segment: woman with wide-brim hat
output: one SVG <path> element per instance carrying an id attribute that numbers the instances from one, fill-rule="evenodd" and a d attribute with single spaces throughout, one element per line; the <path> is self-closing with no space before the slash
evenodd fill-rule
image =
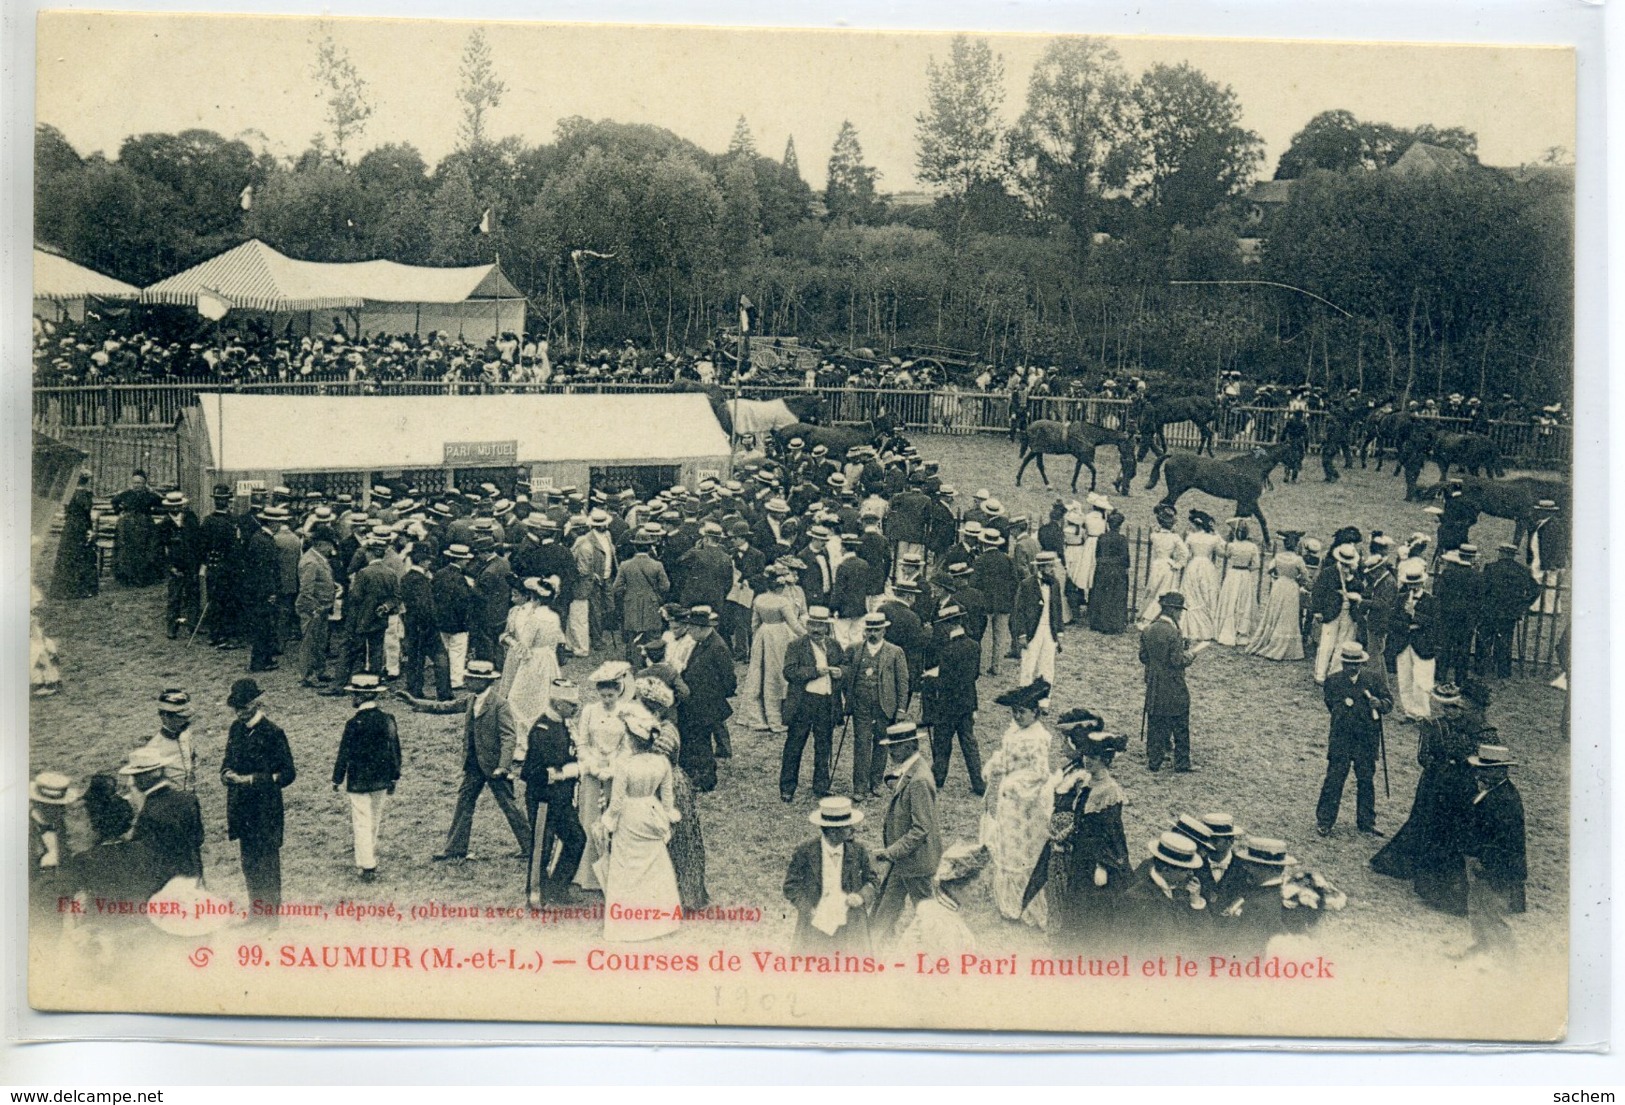
<path id="1" fill-rule="evenodd" d="M 645 674 L 634 680 L 633 696 L 637 703 L 655 716 L 660 724 L 651 739 L 653 750 L 668 759 L 672 766 L 673 798 L 679 818 L 672 826 L 668 849 L 677 883 L 679 902 L 685 910 L 702 909 L 710 903 L 706 883 L 706 853 L 695 789 L 691 779 L 680 763 L 681 738 L 675 719 L 675 693 L 669 685 L 657 676 Z"/>
<path id="2" fill-rule="evenodd" d="M 1074 709 L 1061 716 L 1057 725 L 1071 749 L 1071 757 L 1054 779 L 1057 848 L 1051 865 L 1050 888 L 1056 928 L 1063 940 L 1082 943 L 1104 938 L 1112 931 L 1118 896 L 1133 873 L 1122 817 L 1126 795 L 1110 771 L 1116 755 L 1127 749 L 1127 737 L 1104 730 L 1104 720 L 1091 710 Z"/>
<path id="3" fill-rule="evenodd" d="M 997 697 L 996 703 L 1010 708 L 1013 720 L 1001 739 L 1001 745 L 985 766 L 986 791 L 978 841 L 988 847 L 992 863 L 993 898 L 1002 916 L 1044 928 L 1048 921 L 1048 901 L 1043 893 L 1024 903 L 1024 892 L 1048 837 L 1054 802 L 1051 762 L 1052 735 L 1041 719 L 1051 690 L 1048 681 L 1041 678 Z"/>
<path id="4" fill-rule="evenodd" d="M 557 592 L 558 577 L 527 577 L 513 590 L 522 600 L 510 608 L 501 642 L 506 658 L 500 690 L 508 702 L 520 731 L 527 732 L 546 709 L 552 684 L 560 677 L 557 648 L 564 643 L 563 627 L 557 614 L 550 605 Z"/>
<path id="5" fill-rule="evenodd" d="M 647 940 L 674 933 L 682 923 L 677 907 L 679 894 L 674 867 L 667 846 L 680 815 L 675 804 L 672 762 L 654 749 L 654 743 L 661 726 L 657 717 L 635 702 L 620 714 L 627 736 L 627 750 L 615 766 L 613 795 L 593 834 L 602 859 L 594 863 L 605 897 L 604 937 L 609 940 Z"/>
<path id="6" fill-rule="evenodd" d="M 1216 557 L 1224 542 L 1215 531 L 1215 521 L 1208 513 L 1199 509 L 1188 511 L 1190 529 L 1184 540 L 1189 556 L 1182 575 L 1179 589 L 1185 597 L 1185 613 L 1180 622 L 1181 633 L 1187 641 L 1194 642 L 1214 639 L 1217 627 L 1220 581 Z"/>

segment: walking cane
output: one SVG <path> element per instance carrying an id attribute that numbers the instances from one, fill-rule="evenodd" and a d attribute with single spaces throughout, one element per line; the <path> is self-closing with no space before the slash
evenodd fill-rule
<path id="1" fill-rule="evenodd" d="M 209 601 L 206 597 L 201 607 L 197 622 L 188 638 L 188 647 L 192 644 L 205 619 L 209 609 Z"/>
<path id="2" fill-rule="evenodd" d="M 832 755 L 830 770 L 830 778 L 832 782 L 837 777 L 839 758 L 851 728 L 851 716 L 849 712 L 844 719 L 842 731 Z"/>
<path id="3" fill-rule="evenodd" d="M 1384 786 L 1384 799 L 1391 798 L 1388 762 L 1386 753 L 1385 733 L 1379 722 L 1379 751 L 1383 770 Z"/>
<path id="4" fill-rule="evenodd" d="M 538 804 L 532 830 L 531 852 L 527 872 L 527 903 L 530 909 L 539 909 L 545 904 L 542 892 L 542 885 L 551 848 L 551 841 L 547 828 L 547 817 L 550 803 L 544 801 Z"/>

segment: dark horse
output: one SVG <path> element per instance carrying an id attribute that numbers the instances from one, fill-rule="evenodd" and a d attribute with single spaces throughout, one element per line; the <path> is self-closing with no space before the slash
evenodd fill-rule
<path id="1" fill-rule="evenodd" d="M 868 423 L 826 427 L 803 422 L 773 430 L 772 436 L 777 447 L 782 450 L 792 438 L 801 437 L 809 449 L 823 444 L 828 450 L 832 460 L 843 460 L 852 447 L 863 445 L 879 445 L 890 432 L 890 423 L 875 420 Z"/>
<path id="2" fill-rule="evenodd" d="M 1087 466 L 1091 473 L 1090 491 L 1095 491 L 1097 479 L 1094 457 L 1097 449 L 1106 445 L 1115 445 L 1119 450 L 1121 474 L 1114 485 L 1119 494 L 1127 495 L 1134 468 L 1131 439 L 1122 432 L 1081 420 L 1066 423 L 1050 420 L 1039 420 L 1029 424 L 1021 436 L 1021 457 L 1015 482 L 1018 488 L 1029 464 L 1036 463 L 1046 489 L 1050 486 L 1044 464 L 1045 455 L 1069 455 L 1077 458 L 1070 486 L 1074 493 L 1081 469 Z"/>
<path id="3" fill-rule="evenodd" d="M 1154 487 L 1160 474 L 1166 478 L 1166 492 L 1161 501 L 1173 506 L 1186 491 L 1194 489 L 1217 498 L 1231 500 L 1234 504 L 1234 514 L 1239 517 L 1252 516 L 1259 522 L 1265 544 L 1269 542 L 1268 524 L 1257 503 L 1266 480 L 1292 449 L 1291 443 L 1283 442 L 1223 461 L 1188 453 L 1178 453 L 1159 459 L 1153 466 L 1150 485 Z"/>
<path id="4" fill-rule="evenodd" d="M 1474 433 L 1440 432 L 1433 437 L 1431 456 L 1439 468 L 1441 481 L 1449 479 L 1449 471 L 1452 466 L 1458 466 L 1476 478 L 1482 470 L 1489 476 L 1502 477 L 1505 473 L 1497 446 L 1488 436 Z"/>
<path id="5" fill-rule="evenodd" d="M 1165 427 L 1189 421 L 1196 427 L 1200 436 L 1196 451 L 1199 455 L 1205 450 L 1210 457 L 1214 455 L 1213 447 L 1219 410 L 1215 399 L 1198 396 L 1152 399 L 1137 402 L 1130 407 L 1129 416 L 1140 438 L 1137 460 L 1144 460 L 1148 453 L 1155 451 L 1160 461 L 1168 455 Z"/>

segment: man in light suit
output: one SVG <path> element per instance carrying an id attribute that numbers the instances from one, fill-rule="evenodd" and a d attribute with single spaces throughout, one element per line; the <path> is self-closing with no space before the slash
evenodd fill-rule
<path id="1" fill-rule="evenodd" d="M 476 803 L 483 789 L 489 787 L 514 835 L 521 856 L 528 859 L 531 834 L 525 812 L 515 803 L 511 765 L 518 735 L 515 719 L 507 702 L 494 691 L 501 674 L 490 661 L 474 660 L 467 663 L 464 680 L 478 689 L 467 699 L 463 777 L 451 826 L 444 848 L 432 858 L 437 861 L 462 861 L 467 857 Z M 450 713 L 458 704 L 411 700 L 414 707 L 433 713 Z"/>
<path id="2" fill-rule="evenodd" d="M 848 798 L 826 797 L 808 819 L 820 829 L 820 838 L 800 844 L 792 855 L 782 890 L 798 912 L 793 948 L 796 953 L 867 952 L 871 950 L 868 910 L 875 901 L 877 889 L 872 859 L 868 849 L 854 839 L 854 832 L 865 816 Z"/>
<path id="3" fill-rule="evenodd" d="M 910 699 L 910 688 L 907 662 L 902 649 L 884 639 L 890 621 L 884 613 L 876 612 L 863 618 L 863 639 L 850 650 L 846 691 L 853 727 L 853 786 L 856 799 L 861 802 L 865 796 L 879 797 L 886 756 L 876 752 L 886 731 L 907 709 Z"/>
<path id="4" fill-rule="evenodd" d="M 930 771 L 919 752 L 917 728 L 912 722 L 889 726 L 880 744 L 889 761 L 885 777 L 892 790 L 884 821 L 884 847 L 874 858 L 886 867 L 871 923 L 877 936 L 883 941 L 892 935 L 907 900 L 917 903 L 933 896 L 933 879 L 941 858 L 942 848 L 936 789 Z"/>

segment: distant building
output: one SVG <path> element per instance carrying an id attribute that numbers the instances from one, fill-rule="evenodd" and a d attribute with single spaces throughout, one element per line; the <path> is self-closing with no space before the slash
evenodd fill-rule
<path id="1" fill-rule="evenodd" d="M 1458 151 L 1417 141 L 1412 144 L 1386 171 L 1397 176 L 1413 177 L 1463 171 L 1475 167 L 1477 163 L 1474 159 Z"/>

